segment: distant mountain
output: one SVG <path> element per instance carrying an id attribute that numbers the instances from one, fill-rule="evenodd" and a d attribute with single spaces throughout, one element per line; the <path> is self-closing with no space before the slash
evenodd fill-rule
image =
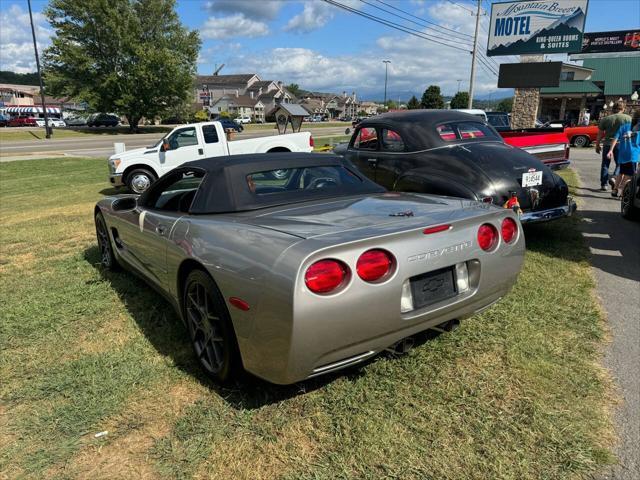
<path id="1" fill-rule="evenodd" d="M 581 32 L 578 28 L 564 24 L 561 24 L 552 29 L 543 29 L 526 41 L 521 40 L 508 44 L 497 47 L 491 50 L 492 55 L 509 55 L 513 54 L 514 50 L 520 51 L 546 53 L 546 50 L 540 50 L 536 38 L 544 36 L 553 36 L 576 35 L 580 36 Z M 580 42 L 578 42 L 578 49 L 580 46 Z"/>

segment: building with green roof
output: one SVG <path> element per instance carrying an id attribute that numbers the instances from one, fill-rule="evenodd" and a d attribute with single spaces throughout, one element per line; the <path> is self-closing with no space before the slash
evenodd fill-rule
<path id="1" fill-rule="evenodd" d="M 613 102 L 621 98 L 627 102 L 628 106 L 637 106 L 638 101 L 632 102 L 631 97 L 634 92 L 640 93 L 640 56 L 617 57 L 584 59 L 582 67 L 568 64 L 563 65 L 561 80 L 559 86 L 540 88 L 540 96 L 539 117 L 546 120 L 570 120 L 577 121 L 580 117 L 580 112 L 584 109 L 590 113 L 592 121 L 598 118 L 603 110 L 609 109 Z"/>

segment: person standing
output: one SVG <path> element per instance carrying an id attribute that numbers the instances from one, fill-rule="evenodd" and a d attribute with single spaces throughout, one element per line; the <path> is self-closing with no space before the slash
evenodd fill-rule
<path id="1" fill-rule="evenodd" d="M 607 155 L 610 160 L 614 155 L 614 149 L 618 147 L 618 162 L 620 173 L 617 178 L 614 190 L 611 195 L 615 197 L 618 191 L 622 192 L 627 182 L 632 178 L 635 173 L 636 167 L 640 157 L 640 125 L 637 124 L 640 119 L 640 109 L 635 112 L 633 122 L 623 124 L 614 136 Z"/>
<path id="2" fill-rule="evenodd" d="M 615 166 L 613 176 L 617 175 L 618 163 L 618 146 L 612 150 L 612 157 L 608 156 L 609 148 L 613 142 L 613 138 L 623 124 L 631 122 L 631 117 L 623 113 L 625 106 L 624 102 L 619 101 L 614 104 L 612 110 L 612 114 L 607 116 L 600 120 L 596 142 L 595 151 L 598 154 L 602 153 L 601 171 L 600 180 L 601 185 L 600 190 L 605 191 L 607 183 L 611 185 L 613 192 L 617 194 L 614 179 L 609 177 L 609 169 L 612 158 Z M 603 138 L 603 144 L 604 148 L 602 150 L 600 143 Z"/>
<path id="3" fill-rule="evenodd" d="M 582 125 L 585 126 L 589 126 L 590 122 L 590 113 L 586 108 L 583 114 L 583 118 Z"/>

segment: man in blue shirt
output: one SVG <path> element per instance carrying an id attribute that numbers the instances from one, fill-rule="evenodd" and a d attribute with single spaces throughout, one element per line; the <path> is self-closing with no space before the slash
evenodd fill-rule
<path id="1" fill-rule="evenodd" d="M 622 192 L 626 184 L 631 178 L 634 175 L 638 161 L 640 157 L 640 136 L 638 119 L 640 118 L 640 112 L 636 112 L 634 119 L 636 122 L 633 128 L 630 122 L 623 124 L 618 130 L 614 136 L 607 155 L 608 159 L 612 159 L 614 155 L 614 150 L 618 145 L 618 156 L 619 174 L 616 180 L 616 184 L 612 196 L 616 197 L 618 191 Z"/>

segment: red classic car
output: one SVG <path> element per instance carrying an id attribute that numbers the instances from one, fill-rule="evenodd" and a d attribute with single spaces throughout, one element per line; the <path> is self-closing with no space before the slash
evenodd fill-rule
<path id="1" fill-rule="evenodd" d="M 563 130 L 570 143 L 576 147 L 580 147 L 580 148 L 589 146 L 591 142 L 596 141 L 598 130 L 598 125 L 590 125 L 588 126 L 584 126 L 568 127 Z"/>
<path id="2" fill-rule="evenodd" d="M 36 118 L 30 117 L 16 117 L 9 120 L 9 121 L 7 125 L 10 127 L 37 126 Z"/>

